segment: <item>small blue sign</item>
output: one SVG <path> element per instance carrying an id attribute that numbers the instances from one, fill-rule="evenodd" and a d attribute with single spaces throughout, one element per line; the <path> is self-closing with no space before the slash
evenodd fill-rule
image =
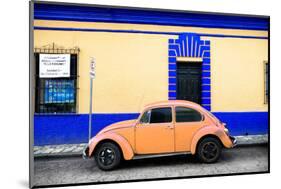
<path id="1" fill-rule="evenodd" d="M 74 103 L 75 97 L 74 93 L 75 91 L 74 84 L 74 80 L 56 80 L 50 79 L 52 80 L 46 80 L 45 83 L 45 94 L 44 99 L 45 103 Z"/>

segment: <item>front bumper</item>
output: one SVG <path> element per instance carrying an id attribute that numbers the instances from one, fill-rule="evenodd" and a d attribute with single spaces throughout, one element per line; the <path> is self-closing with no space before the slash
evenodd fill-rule
<path id="1" fill-rule="evenodd" d="M 87 159 L 90 158 L 89 153 L 89 146 L 86 146 L 83 151 L 82 155 L 83 159 Z"/>
<path id="2" fill-rule="evenodd" d="M 228 137 L 231 139 L 233 146 L 231 147 L 235 147 L 237 144 L 237 139 L 235 137 L 231 136 Z"/>

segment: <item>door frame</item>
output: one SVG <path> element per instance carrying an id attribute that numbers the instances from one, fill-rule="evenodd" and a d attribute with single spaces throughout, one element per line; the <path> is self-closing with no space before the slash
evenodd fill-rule
<path id="1" fill-rule="evenodd" d="M 201 97 L 201 104 L 206 110 L 211 111 L 211 41 L 203 39 L 200 34 L 194 33 L 187 33 L 183 32 L 185 33 L 181 33 L 176 37 L 171 37 L 168 41 L 168 100 L 176 100 L 176 71 L 177 67 L 176 64 L 177 60 L 183 60 L 190 59 L 196 60 L 201 59 L 202 61 Z"/>

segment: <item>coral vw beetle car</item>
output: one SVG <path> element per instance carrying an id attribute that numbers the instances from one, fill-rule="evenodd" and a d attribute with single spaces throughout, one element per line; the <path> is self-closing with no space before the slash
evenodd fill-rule
<path id="1" fill-rule="evenodd" d="M 236 139 L 228 135 L 228 131 L 224 123 L 220 122 L 216 117 L 199 105 L 192 102 L 179 100 L 160 102 L 147 105 L 143 110 L 138 119 L 119 122 L 106 127 L 90 140 L 88 145 L 85 149 L 83 153 L 84 158 L 94 157 L 99 168 L 103 170 L 110 170 L 116 168 L 120 163 L 122 159 L 129 160 L 142 158 L 183 154 L 191 154 L 196 155 L 202 162 L 209 163 L 216 162 L 220 156 L 222 147 L 231 148 L 236 144 Z"/>

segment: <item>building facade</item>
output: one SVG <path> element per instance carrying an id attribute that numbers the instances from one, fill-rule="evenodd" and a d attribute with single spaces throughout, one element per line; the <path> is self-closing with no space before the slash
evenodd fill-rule
<path id="1" fill-rule="evenodd" d="M 92 136 L 105 126 L 118 121 L 137 118 L 141 109 L 144 105 L 152 102 L 173 99 L 191 100 L 200 104 L 227 124 L 232 135 L 252 135 L 268 133 L 268 63 L 269 18 L 258 16 L 225 15 L 204 13 L 114 7 L 69 5 L 59 5 L 39 3 L 35 3 L 34 16 L 34 52 L 35 60 L 34 65 L 36 72 L 34 79 L 35 83 L 34 96 L 35 113 L 34 118 L 34 139 L 35 145 L 87 143 L 88 137 L 90 90 L 90 81 L 89 72 L 91 57 L 95 57 L 96 69 L 96 76 L 93 81 L 93 115 L 92 120 L 93 125 Z M 44 62 L 44 57 L 55 58 L 56 54 L 59 61 L 67 61 L 64 75 L 46 76 L 47 72 L 41 63 Z"/>

